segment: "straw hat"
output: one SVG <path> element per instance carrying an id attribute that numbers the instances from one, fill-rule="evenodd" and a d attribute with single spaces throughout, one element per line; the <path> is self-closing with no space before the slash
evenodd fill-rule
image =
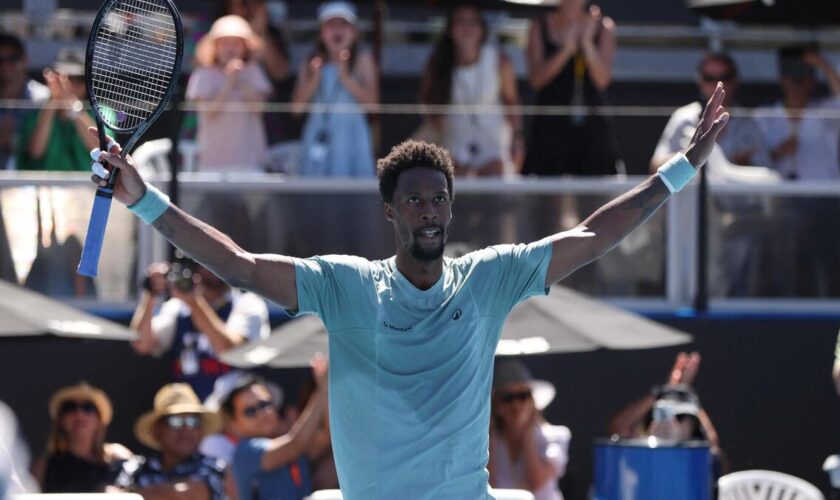
<path id="1" fill-rule="evenodd" d="M 153 432 L 154 424 L 162 417 L 178 414 L 199 414 L 202 418 L 202 429 L 204 436 L 214 433 L 221 427 L 218 416 L 204 407 L 195 393 L 188 384 L 176 383 L 163 386 L 156 394 L 154 400 L 154 408 L 140 416 L 137 420 L 134 427 L 135 434 L 139 441 L 150 448 L 158 450 L 160 446 Z"/>
<path id="2" fill-rule="evenodd" d="M 242 38 L 251 53 L 259 50 L 261 46 L 261 39 L 252 29 L 248 21 L 239 16 L 233 15 L 227 15 L 216 20 L 211 27 L 210 31 L 200 39 L 196 46 L 195 57 L 199 64 L 206 66 L 214 66 L 216 54 L 215 41 L 220 38 L 229 37 Z"/>
<path id="3" fill-rule="evenodd" d="M 80 382 L 80 383 L 62 388 L 55 392 L 50 399 L 48 407 L 50 416 L 53 420 L 57 420 L 61 407 L 64 402 L 69 400 L 78 401 L 90 401 L 95 405 L 99 414 L 102 424 L 107 426 L 111 422 L 113 415 L 113 410 L 109 397 L 101 390 L 93 387 L 86 382 Z"/>
<path id="4" fill-rule="evenodd" d="M 522 362 L 512 359 L 504 359 L 497 362 L 494 369 L 494 374 L 492 387 L 494 391 L 508 385 L 524 383 L 530 387 L 536 408 L 541 411 L 547 407 L 555 397 L 556 391 L 554 385 L 547 381 L 534 379 L 532 375 Z"/>

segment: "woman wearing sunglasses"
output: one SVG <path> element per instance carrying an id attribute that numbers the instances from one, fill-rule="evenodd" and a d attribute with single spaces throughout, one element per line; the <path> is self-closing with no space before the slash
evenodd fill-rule
<path id="1" fill-rule="evenodd" d="M 106 433 L 113 416 L 112 406 L 107 394 L 83 382 L 72 386 L 65 387 L 54 393 L 49 402 L 49 413 L 52 419 L 52 427 L 48 438 L 46 454 L 33 465 L 33 474 L 44 493 L 77 493 L 100 492 L 115 478 L 121 463 L 131 457 L 131 452 L 120 444 L 105 442 Z"/>
<path id="2" fill-rule="evenodd" d="M 567 427 L 551 425 L 544 419 L 542 412 L 554 398 L 555 388 L 550 382 L 534 379 L 528 370 L 521 362 L 514 360 L 505 360 L 497 362 L 494 372 L 490 440 L 490 454 L 488 466 L 491 487 L 500 488 L 512 488 L 528 490 L 534 494 L 536 500 L 562 500 L 563 496 L 556 483 L 565 473 L 568 456 L 568 449 L 571 433 Z"/>

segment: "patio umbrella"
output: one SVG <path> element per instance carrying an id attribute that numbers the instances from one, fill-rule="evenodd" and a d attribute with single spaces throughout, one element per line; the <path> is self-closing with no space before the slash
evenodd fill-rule
<path id="1" fill-rule="evenodd" d="M 43 295 L 9 282 L 0 280 L 0 337 L 20 337 L 46 335 L 75 338 L 130 341 L 136 338 L 135 334 L 122 325 L 91 315 Z"/>
<path id="2" fill-rule="evenodd" d="M 674 346 L 691 342 L 692 337 L 685 333 L 563 287 L 554 285 L 549 296 L 531 298 L 518 305 L 512 312 L 505 323 L 496 355 L 520 355 L 591 351 L 601 349 L 627 350 Z M 308 366 L 309 359 L 317 351 L 326 353 L 328 348 L 327 333 L 320 319 L 311 315 L 287 322 L 274 330 L 269 338 L 258 342 L 248 343 L 222 354 L 223 361 L 232 365 L 244 368 L 266 365 L 275 368 Z"/>

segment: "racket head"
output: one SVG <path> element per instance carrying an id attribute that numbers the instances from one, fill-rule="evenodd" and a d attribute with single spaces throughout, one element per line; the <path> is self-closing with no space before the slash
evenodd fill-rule
<path id="1" fill-rule="evenodd" d="M 180 15 L 171 0 L 106 0 L 100 8 L 92 26 L 87 45 L 85 66 L 86 82 L 90 104 L 96 115 L 97 122 L 118 133 L 142 132 L 161 114 L 174 93 L 180 73 L 183 51 L 183 30 Z"/>

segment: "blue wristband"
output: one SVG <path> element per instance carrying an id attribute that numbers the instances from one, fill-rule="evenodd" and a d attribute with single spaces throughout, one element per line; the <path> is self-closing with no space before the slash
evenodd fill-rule
<path id="1" fill-rule="evenodd" d="M 698 170 L 692 165 L 684 154 L 678 153 L 657 170 L 660 177 L 671 193 L 678 192 L 693 179 Z"/>
<path id="2" fill-rule="evenodd" d="M 169 197 L 150 184 L 146 184 L 146 193 L 135 203 L 127 207 L 131 211 L 141 218 L 147 224 L 151 224 L 161 216 L 169 207 L 170 202 Z"/>

